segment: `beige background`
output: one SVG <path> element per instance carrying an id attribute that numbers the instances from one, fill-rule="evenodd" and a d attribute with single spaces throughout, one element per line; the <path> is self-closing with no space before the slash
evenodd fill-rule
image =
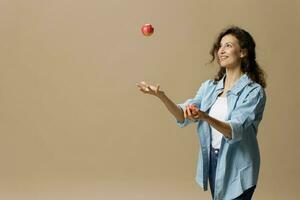
<path id="1" fill-rule="evenodd" d="M 296 199 L 299 195 L 300 166 L 299 131 L 296 127 L 296 122 L 299 118 L 299 70 L 300 0 L 285 1 L 235 0 L 220 1 L 202 0 L 175 1 L 171 0 L 90 0 L 82 1 L 60 0 L 32 0 L 22 1 L 0 0 L 0 54 L 0 199 L 10 200 L 14 199 L 31 200 L 101 199 L 110 200 L 120 199 L 139 200 L 157 199 L 172 200 L 186 199 L 193 200 L 210 198 L 210 192 L 203 192 L 194 179 L 199 144 L 194 125 L 180 130 L 175 124 L 175 120 L 158 100 L 140 93 L 135 86 L 136 81 L 146 80 L 151 83 L 159 83 L 168 96 L 178 103 L 192 97 L 202 82 L 212 77 L 217 72 L 217 66 L 204 64 L 210 60 L 208 52 L 217 34 L 228 25 L 234 24 L 243 27 L 253 35 L 257 44 L 257 59 L 267 74 L 267 101 L 264 118 L 259 129 L 259 141 L 261 150 L 262 162 L 259 184 L 254 199 L 267 200 Z M 143 23 L 153 23 L 156 34 L 148 38 L 141 35 L 140 28 Z"/>

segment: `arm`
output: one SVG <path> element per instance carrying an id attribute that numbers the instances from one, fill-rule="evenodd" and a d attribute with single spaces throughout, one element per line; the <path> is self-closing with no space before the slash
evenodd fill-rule
<path id="1" fill-rule="evenodd" d="M 167 108 L 170 113 L 176 118 L 179 123 L 183 123 L 185 119 L 184 115 L 183 110 L 179 107 L 170 99 L 166 96 L 164 92 L 162 92 L 158 97 L 164 104 Z"/>
<path id="2" fill-rule="evenodd" d="M 139 88 L 143 93 L 152 95 L 158 97 L 164 104 L 170 113 L 176 118 L 179 123 L 183 123 L 185 120 L 185 118 L 183 110 L 174 103 L 171 99 L 167 97 L 165 93 L 159 89 L 159 85 L 155 86 L 149 85 L 148 84 L 144 82 L 141 82 L 136 84 Z"/>
<path id="3" fill-rule="evenodd" d="M 181 127 L 183 127 L 187 125 L 191 122 L 195 122 L 195 118 L 192 117 L 192 109 L 187 105 L 197 104 L 197 106 L 200 106 L 201 100 L 203 96 L 204 92 L 205 85 L 207 85 L 208 81 L 204 83 L 203 83 L 199 89 L 198 90 L 195 97 L 193 99 L 189 99 L 183 103 L 181 104 L 175 104 L 172 100 L 167 97 L 163 91 L 159 90 L 159 85 L 156 86 L 150 85 L 144 82 L 137 83 L 137 87 L 139 87 L 140 91 L 141 91 L 146 94 L 150 94 L 155 96 L 159 98 L 164 104 L 168 110 L 177 120 L 177 124 Z"/>
<path id="4" fill-rule="evenodd" d="M 197 114 L 189 116 L 194 119 L 206 121 L 208 123 L 221 133 L 227 138 L 230 143 L 236 142 L 242 139 L 242 134 L 246 128 L 252 125 L 257 129 L 258 125 L 262 118 L 263 113 L 266 100 L 264 90 L 259 88 L 255 89 L 257 90 L 252 91 L 244 101 L 232 111 L 231 116 L 229 120 L 225 122 L 220 121 L 210 116 L 206 113 L 200 110 L 196 109 Z"/>
<path id="5" fill-rule="evenodd" d="M 263 88 L 259 87 L 257 87 L 249 93 L 247 97 L 244 99 L 242 103 L 236 106 L 236 108 L 232 111 L 230 119 L 226 122 L 230 125 L 232 133 L 232 139 L 227 142 L 232 143 L 240 141 L 243 137 L 243 134 L 251 125 L 257 132 L 258 126 L 262 118 L 266 101 L 266 98 L 265 93 Z"/>
<path id="6" fill-rule="evenodd" d="M 214 128 L 224 135 L 224 137 L 228 138 L 229 139 L 233 138 L 232 137 L 232 133 L 231 128 L 229 124 L 218 120 L 210 116 L 206 113 L 204 113 L 204 117 L 203 120 L 205 121 Z"/>
<path id="7" fill-rule="evenodd" d="M 206 113 L 202 111 L 195 107 L 192 109 L 196 114 L 193 115 L 192 112 L 188 113 L 188 116 L 186 117 L 193 119 L 206 121 L 206 122 L 221 133 L 227 138 L 230 139 L 232 138 L 232 132 L 231 128 L 229 124 L 214 118 L 210 116 Z"/>

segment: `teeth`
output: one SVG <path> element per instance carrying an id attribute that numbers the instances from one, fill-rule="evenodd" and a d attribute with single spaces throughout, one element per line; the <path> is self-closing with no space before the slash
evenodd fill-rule
<path id="1" fill-rule="evenodd" d="M 220 59 L 224 60 L 225 59 L 229 57 L 225 56 L 221 56 Z"/>

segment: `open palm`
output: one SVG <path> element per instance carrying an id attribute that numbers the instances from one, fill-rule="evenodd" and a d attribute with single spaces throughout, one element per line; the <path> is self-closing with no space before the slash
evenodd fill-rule
<path id="1" fill-rule="evenodd" d="M 141 82 L 140 82 L 136 84 L 137 86 L 140 90 L 141 91 L 146 94 L 150 94 L 156 96 L 157 96 L 162 92 L 159 90 L 160 86 L 159 85 L 155 86 L 148 84 L 144 81 L 143 81 Z"/>

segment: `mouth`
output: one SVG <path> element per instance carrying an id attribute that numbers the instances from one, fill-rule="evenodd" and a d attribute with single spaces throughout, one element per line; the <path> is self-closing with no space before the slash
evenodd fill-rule
<path id="1" fill-rule="evenodd" d="M 219 59 L 221 61 L 225 60 L 229 57 L 227 56 L 220 56 Z"/>

